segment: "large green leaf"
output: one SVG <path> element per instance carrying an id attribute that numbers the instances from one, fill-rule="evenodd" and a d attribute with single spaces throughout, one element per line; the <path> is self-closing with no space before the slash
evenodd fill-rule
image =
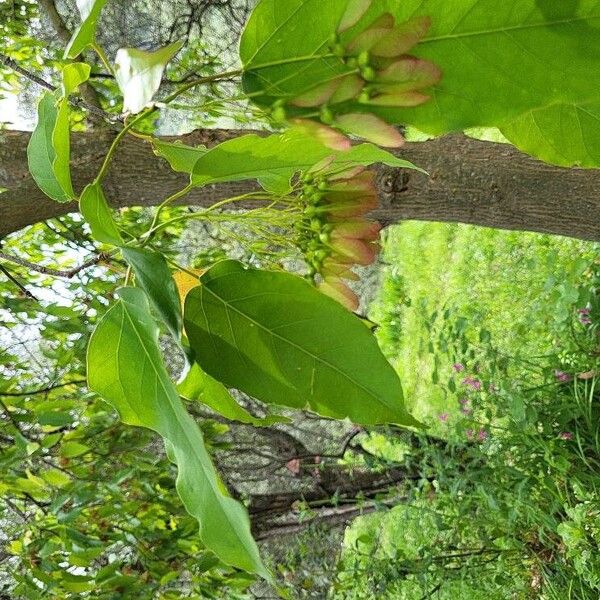
<path id="1" fill-rule="evenodd" d="M 77 4 L 82 22 L 75 31 L 65 51 L 65 58 L 74 59 L 87 47 L 94 44 L 98 18 L 107 0 L 77 0 Z"/>
<path id="2" fill-rule="evenodd" d="M 299 171 L 306 170 L 328 157 L 335 157 L 334 165 L 348 168 L 359 165 L 368 165 L 380 162 L 390 166 L 415 169 L 413 164 L 371 144 L 361 144 L 346 150 L 333 150 L 314 137 L 294 127 L 284 133 L 263 137 L 252 134 L 239 137 L 222 143 L 207 152 L 201 147 L 193 170 L 192 183 L 198 186 L 221 182 L 258 179 L 263 187 L 274 193 L 289 193 L 291 177 Z"/>
<path id="3" fill-rule="evenodd" d="M 175 340 L 179 341 L 181 336 L 182 324 L 181 305 L 178 290 L 165 258 L 162 254 L 142 248 L 123 248 L 122 252 L 125 259 L 131 266 L 136 278 L 136 284 L 146 292 L 154 309 L 166 325 Z"/>
<path id="4" fill-rule="evenodd" d="M 91 72 L 91 68 L 88 64 L 75 62 L 73 63 L 69 63 L 63 68 L 62 75 L 63 82 L 62 85 L 62 93 L 63 97 L 67 97 L 76 91 L 79 86 L 88 80 Z"/>
<path id="5" fill-rule="evenodd" d="M 529 111 L 501 128 L 504 135 L 515 145 L 522 150 L 547 162 L 566 167 L 577 167 L 600 168 L 600 99 L 589 102 L 573 103 L 560 103 Z"/>
<path id="6" fill-rule="evenodd" d="M 89 225 L 94 238 L 100 242 L 115 245 L 121 245 L 123 241 L 119 231 L 114 220 L 100 184 L 96 182 L 86 186 L 81 195 L 80 200 L 80 211 Z"/>
<path id="7" fill-rule="evenodd" d="M 172 143 L 154 139 L 152 144 L 156 155 L 167 160 L 174 171 L 186 173 L 192 173 L 195 165 L 199 158 L 209 150 L 204 146 L 198 146 L 194 147 L 178 143 Z"/>
<path id="8" fill-rule="evenodd" d="M 31 136 L 28 147 L 28 162 L 30 173 L 42 191 L 51 198 L 59 202 L 67 202 L 72 200 L 75 195 L 72 187 L 69 164 L 70 156 L 69 121 L 69 107 L 66 98 L 58 98 L 56 94 L 46 92 L 42 97 L 38 106 L 38 118 L 36 126 Z"/>
<path id="9" fill-rule="evenodd" d="M 115 61 L 115 77 L 124 98 L 124 111 L 133 113 L 137 113 L 150 103 L 160 86 L 162 77 L 167 64 L 182 47 L 183 42 L 178 41 L 156 51 L 149 52 L 133 48 L 123 48 L 118 51 Z"/>
<path id="10" fill-rule="evenodd" d="M 193 363 L 185 379 L 176 387 L 181 396 L 189 400 L 201 402 L 226 418 L 230 420 L 261 427 L 270 426 L 277 423 L 286 423 L 291 421 L 287 417 L 272 415 L 261 418 L 255 417 L 238 404 L 224 385 L 203 371 L 199 364 Z"/>
<path id="11" fill-rule="evenodd" d="M 432 19 L 432 26 L 424 41 L 418 45 L 416 53 L 441 67 L 445 77 L 435 90 L 433 101 L 416 108 L 381 112 L 396 122 L 408 122 L 431 133 L 442 133 L 467 127 L 500 125 L 529 110 L 560 101 L 580 102 L 600 97 L 600 71 L 596 67 L 600 58 L 600 2 L 593 0 L 558 2 L 554 0 L 509 0 L 499 3 L 494 0 L 430 0 L 426 3 L 416 0 L 409 0 L 399 3 L 394 0 L 375 0 L 371 15 L 388 9 L 401 21 L 415 15 L 429 15 Z"/>
<path id="12" fill-rule="evenodd" d="M 390 422 L 413 426 L 418 424 L 405 410 L 401 385 L 398 377 L 381 352 L 373 335 L 361 322 L 338 303 L 322 294 L 302 278 L 286 273 L 246 269 L 237 261 L 224 261 L 216 265 L 201 277 L 201 285 L 188 293 L 184 312 L 185 328 L 198 362 L 205 371 L 228 387 L 239 389 L 264 402 L 300 408 L 309 408 L 322 415 L 338 418 L 348 417 L 358 423 L 370 424 Z"/>
<path id="13" fill-rule="evenodd" d="M 185 410 L 163 364 L 158 345 L 158 329 L 151 315 L 147 298 L 142 289 L 126 288 L 120 292 L 121 298 L 103 317 L 90 339 L 87 362 L 89 387 L 114 406 L 126 424 L 153 429 L 164 438 L 170 455 L 178 467 L 177 490 L 186 508 L 199 521 L 201 541 L 227 564 L 268 577 L 268 573 L 261 562 L 256 545 L 251 536 L 248 516 L 242 506 L 228 496 L 216 472 L 204 445 L 203 437 L 197 425 Z"/>
<path id="14" fill-rule="evenodd" d="M 329 41 L 342 21 L 349 0 L 266 0 L 262 0 L 254 10 L 244 30 L 240 44 L 240 56 L 244 66 L 244 87 L 247 92 L 256 94 L 261 90 L 266 90 L 266 97 L 256 96 L 254 100 L 266 105 L 278 97 L 292 97 L 306 91 L 318 83 L 350 70 L 338 58 L 330 56 Z"/>
<path id="15" fill-rule="evenodd" d="M 372 111 L 392 123 L 413 125 L 426 133 L 438 134 L 483 126 L 509 127 L 511 139 L 520 147 L 559 164 L 599 165 L 593 149 L 599 145 L 600 129 L 595 125 L 570 146 L 567 157 L 561 155 L 563 129 L 553 122 L 553 116 L 564 116 L 577 127 L 577 116 L 590 123 L 580 108 L 594 106 L 600 99 L 600 2 L 593 0 L 561 2 L 553 0 L 440 0 L 373 0 L 372 7 L 358 25 L 341 36 L 342 45 L 384 12 L 391 12 L 400 23 L 416 16 L 430 16 L 433 25 L 425 38 L 411 53 L 441 67 L 443 80 L 433 88 L 431 101 L 413 108 L 387 108 L 355 103 L 345 107 L 348 112 Z M 255 10 L 245 30 L 241 44 L 241 57 L 246 69 L 244 87 L 260 105 L 269 105 L 277 99 L 287 100 L 320 82 L 343 73 L 347 67 L 329 52 L 330 36 L 335 31 L 345 0 L 332 0 L 322 9 L 320 0 L 262 0 Z M 544 128 L 532 138 L 532 120 Z M 319 20 L 310 19 L 313 13 L 319 13 Z M 558 105 L 547 111 L 539 110 L 551 105 Z M 312 27 L 302 26 L 308 19 Z"/>

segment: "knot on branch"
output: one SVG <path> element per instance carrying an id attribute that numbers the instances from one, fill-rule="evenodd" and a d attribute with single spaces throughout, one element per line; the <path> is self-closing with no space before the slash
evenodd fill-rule
<path id="1" fill-rule="evenodd" d="M 409 184 L 411 180 L 411 174 L 409 170 L 405 169 L 400 169 L 384 168 L 380 170 L 378 178 L 378 187 L 380 191 L 382 205 L 385 207 L 401 201 L 399 195 L 405 192 L 409 189 Z"/>

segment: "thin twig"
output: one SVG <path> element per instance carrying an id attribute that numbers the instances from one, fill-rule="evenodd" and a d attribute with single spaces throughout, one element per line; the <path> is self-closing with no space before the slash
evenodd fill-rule
<path id="1" fill-rule="evenodd" d="M 0 406 L 8 419 L 16 429 L 22 437 L 29 440 L 32 439 L 28 435 L 26 431 L 22 428 L 20 423 L 16 420 L 6 404 L 0 399 Z"/>
<path id="2" fill-rule="evenodd" d="M 5 260 L 42 274 L 50 276 L 71 279 L 82 271 L 98 264 L 101 262 L 109 259 L 109 254 L 102 253 L 97 256 L 70 270 L 57 270 L 39 265 L 18 257 L 1 252 L 0 253 L 0 259 Z"/>
<path id="3" fill-rule="evenodd" d="M 23 397 L 42 394 L 71 385 L 81 385 L 86 384 L 86 380 L 72 380 L 74 381 L 64 382 L 65 383 L 51 385 L 37 390 L 24 392 L 0 392 L 0 396 L 11 397 Z"/>
<path id="4" fill-rule="evenodd" d="M 1 64 L 26 78 L 46 90 L 54 92 L 57 88 L 43 79 L 20 66 L 17 62 L 4 54 L 0 53 L 0 64 Z M 119 115 L 111 114 L 79 98 L 69 97 L 69 101 L 72 105 L 85 109 L 96 116 L 106 120 L 113 125 L 118 122 L 122 122 L 123 118 Z"/>
<path id="5" fill-rule="evenodd" d="M 25 296 L 37 302 L 38 300 L 23 284 L 10 273 L 4 266 L 0 265 L 0 271 L 13 283 L 22 291 Z"/>

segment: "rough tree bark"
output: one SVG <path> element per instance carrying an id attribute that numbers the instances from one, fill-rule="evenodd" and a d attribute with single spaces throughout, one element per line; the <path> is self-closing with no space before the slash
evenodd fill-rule
<path id="1" fill-rule="evenodd" d="M 600 170 L 564 169 L 544 164 L 527 156 L 510 146 L 473 140 L 460 135 L 453 135 L 423 143 L 407 144 L 399 153 L 429 172 L 429 177 L 412 171 L 380 168 L 381 207 L 373 214 L 385 225 L 405 220 L 422 220 L 467 223 L 503 229 L 540 232 L 598 241 L 600 237 Z M 2 132 L 0 140 L 0 187 L 9 189 L 0 196 L 0 239 L 28 225 L 77 210 L 75 204 L 58 204 L 44 197 L 27 172 L 26 147 L 30 134 L 23 132 Z M 121 146 L 105 183 L 106 192 L 114 207 L 155 205 L 185 185 L 186 176 L 172 172 L 166 163 L 153 154 L 148 144 L 130 136 Z M 109 130 L 74 134 L 72 167 L 75 188 L 80 189 L 94 177 L 115 133 Z M 251 189 L 250 183 L 215 185 L 195 190 L 182 200 L 183 204 L 205 206 L 217 200 Z M 188 144 L 215 143 L 242 133 L 238 131 L 197 131 L 179 139 Z"/>

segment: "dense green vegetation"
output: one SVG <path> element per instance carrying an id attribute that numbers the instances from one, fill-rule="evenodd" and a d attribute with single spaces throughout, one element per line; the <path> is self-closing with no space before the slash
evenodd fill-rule
<path id="1" fill-rule="evenodd" d="M 419 461 L 422 479 L 402 503 L 387 512 L 360 518 L 347 530 L 334 598 L 437 598 L 452 599 L 503 598 L 592 599 L 600 594 L 600 492 L 598 485 L 600 440 L 598 379 L 600 375 L 600 246 L 561 238 L 502 232 L 467 226 L 409 222 L 388 231 L 384 254 L 387 264 L 380 297 L 372 313 L 381 323 L 379 339 L 404 380 L 408 401 L 444 442 L 444 447 L 429 442 L 424 451 L 412 454 L 407 448 L 403 462 Z M 398 456 L 380 436 L 376 445 L 382 457 L 398 462 Z"/>

